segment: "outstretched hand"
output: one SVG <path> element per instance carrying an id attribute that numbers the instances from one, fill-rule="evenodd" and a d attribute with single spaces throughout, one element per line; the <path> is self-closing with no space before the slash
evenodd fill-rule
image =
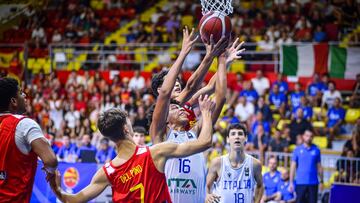
<path id="1" fill-rule="evenodd" d="M 202 96 L 204 95 L 201 95 L 198 100 L 199 100 L 199 104 L 200 110 L 203 115 L 207 113 L 212 113 L 214 111 L 215 107 L 215 102 L 212 101 L 208 95 Z"/>
<path id="2" fill-rule="evenodd" d="M 224 36 L 222 36 L 220 40 L 215 44 L 213 39 L 213 35 L 211 33 L 210 37 L 210 41 L 209 43 L 205 43 L 206 51 L 206 55 L 210 55 L 214 57 L 216 57 L 223 53 L 228 45 L 228 39 Z"/>
<path id="3" fill-rule="evenodd" d="M 193 27 L 190 34 L 188 29 L 186 25 L 185 28 L 183 30 L 183 38 L 182 47 L 181 51 L 187 54 L 190 52 L 193 46 L 197 40 L 198 39 L 198 35 L 195 36 L 195 30 Z"/>
<path id="4" fill-rule="evenodd" d="M 243 57 L 239 55 L 245 51 L 245 48 L 241 49 L 241 48 L 244 43 L 244 41 L 243 41 L 239 43 L 239 38 L 236 38 L 236 39 L 231 46 L 228 47 L 224 53 L 226 60 L 226 64 L 228 64 L 234 61 L 234 60 L 242 58 Z"/>

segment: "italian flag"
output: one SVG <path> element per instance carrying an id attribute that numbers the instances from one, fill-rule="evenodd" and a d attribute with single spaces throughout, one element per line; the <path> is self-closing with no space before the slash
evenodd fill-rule
<path id="1" fill-rule="evenodd" d="M 282 46 L 281 51 L 281 64 L 280 68 L 282 73 L 289 76 L 310 77 L 314 75 L 314 73 L 329 73 L 330 77 L 338 78 L 355 79 L 356 74 L 360 73 L 360 48 L 342 48 L 336 45 L 329 45 L 325 43 L 319 44 L 291 45 L 286 45 Z"/>

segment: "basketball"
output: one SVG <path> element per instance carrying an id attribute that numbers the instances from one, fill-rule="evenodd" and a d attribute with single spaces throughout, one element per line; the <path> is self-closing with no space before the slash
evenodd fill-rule
<path id="1" fill-rule="evenodd" d="M 227 37 L 229 37 L 230 36 L 232 27 L 230 18 L 227 16 L 219 12 L 209 12 L 201 18 L 199 25 L 199 29 L 201 38 L 204 43 L 209 43 L 211 34 L 213 35 L 213 39 L 215 43 L 218 42 L 223 35 Z"/>

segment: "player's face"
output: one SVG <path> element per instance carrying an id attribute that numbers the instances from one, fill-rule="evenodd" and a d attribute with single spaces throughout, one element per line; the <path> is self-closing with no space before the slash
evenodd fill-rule
<path id="1" fill-rule="evenodd" d="M 140 145 L 144 145 L 145 143 L 145 135 L 142 133 L 135 132 L 133 137 L 133 141 L 134 139 L 135 144 Z"/>
<path id="2" fill-rule="evenodd" d="M 187 124 L 189 120 L 188 119 L 188 114 L 183 107 L 180 106 L 176 104 L 170 104 L 169 113 L 168 119 L 169 123 L 174 124 L 178 124 L 185 125 Z"/>
<path id="3" fill-rule="evenodd" d="M 179 81 L 177 79 L 174 87 L 172 91 L 171 97 L 174 98 L 178 97 L 181 92 L 181 85 Z"/>
<path id="4" fill-rule="evenodd" d="M 229 131 L 229 135 L 228 137 L 230 145 L 230 148 L 234 150 L 238 150 L 243 149 L 247 138 L 243 130 L 241 129 L 232 129 Z"/>

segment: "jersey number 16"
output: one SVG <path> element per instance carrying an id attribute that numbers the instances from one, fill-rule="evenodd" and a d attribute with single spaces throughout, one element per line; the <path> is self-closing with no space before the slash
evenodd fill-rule
<path id="1" fill-rule="evenodd" d="M 189 173 L 190 171 L 190 165 L 188 165 L 192 162 L 188 159 L 179 159 L 179 173 Z"/>

